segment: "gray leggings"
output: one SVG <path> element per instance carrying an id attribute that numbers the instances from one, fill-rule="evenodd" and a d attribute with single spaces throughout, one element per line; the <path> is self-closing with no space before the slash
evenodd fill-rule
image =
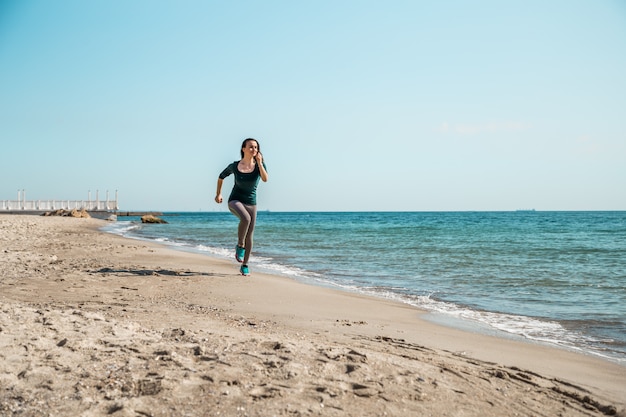
<path id="1" fill-rule="evenodd" d="M 246 205 L 237 200 L 233 200 L 228 203 L 229 210 L 236 216 L 239 218 L 240 222 L 238 228 L 238 245 L 245 248 L 245 256 L 244 254 L 243 264 L 247 264 L 253 247 L 253 236 L 256 219 L 257 207 L 256 205 Z"/>

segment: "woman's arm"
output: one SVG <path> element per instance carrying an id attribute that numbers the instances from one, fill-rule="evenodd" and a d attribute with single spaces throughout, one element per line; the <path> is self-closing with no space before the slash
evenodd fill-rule
<path id="1" fill-rule="evenodd" d="M 260 176 L 263 182 L 267 182 L 269 176 L 263 164 L 263 157 L 261 153 L 259 151 L 256 156 L 256 161 L 259 168 Z"/>
<path id="2" fill-rule="evenodd" d="M 217 185 L 216 197 L 215 198 L 216 203 L 222 203 L 223 199 L 222 198 L 221 191 L 223 183 L 223 179 L 222 178 L 218 178 Z"/>

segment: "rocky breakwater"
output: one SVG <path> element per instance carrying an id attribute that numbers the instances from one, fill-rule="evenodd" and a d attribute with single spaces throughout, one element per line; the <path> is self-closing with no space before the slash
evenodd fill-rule
<path id="1" fill-rule="evenodd" d="M 164 224 L 168 224 L 166 223 L 168 222 L 158 217 L 151 214 L 148 214 L 141 217 L 141 222 L 144 223 Z"/>
<path id="2" fill-rule="evenodd" d="M 85 218 L 91 218 L 90 214 L 84 209 L 80 210 L 75 209 L 69 210 L 60 209 L 58 210 L 43 213 L 42 216 L 60 216 L 64 217 Z"/>

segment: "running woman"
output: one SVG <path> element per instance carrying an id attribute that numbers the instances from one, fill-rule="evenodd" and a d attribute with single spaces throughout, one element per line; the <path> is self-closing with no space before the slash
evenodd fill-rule
<path id="1" fill-rule="evenodd" d="M 241 264 L 240 273 L 245 276 L 249 276 L 249 268 L 248 263 L 253 245 L 253 235 L 256 219 L 257 210 L 256 201 L 256 191 L 259 179 L 267 183 L 268 175 L 258 141 L 252 138 L 248 138 L 243 141 L 241 148 L 241 160 L 229 164 L 219 175 L 215 200 L 218 204 L 223 202 L 221 191 L 224 179 L 234 173 L 234 185 L 228 200 L 228 206 L 230 211 L 239 218 L 238 235 L 238 241 L 235 250 L 235 257 Z"/>

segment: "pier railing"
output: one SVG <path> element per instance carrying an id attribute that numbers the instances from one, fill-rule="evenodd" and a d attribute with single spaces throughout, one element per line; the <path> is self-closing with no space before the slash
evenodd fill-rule
<path id="1" fill-rule="evenodd" d="M 30 201 L 24 200 L 0 200 L 0 210 L 22 211 L 47 211 L 63 209 L 64 210 L 70 210 L 75 209 L 80 210 L 84 209 L 88 211 L 112 211 L 119 210 L 117 200 L 106 200 L 102 201 L 98 200 L 34 200 Z"/>

